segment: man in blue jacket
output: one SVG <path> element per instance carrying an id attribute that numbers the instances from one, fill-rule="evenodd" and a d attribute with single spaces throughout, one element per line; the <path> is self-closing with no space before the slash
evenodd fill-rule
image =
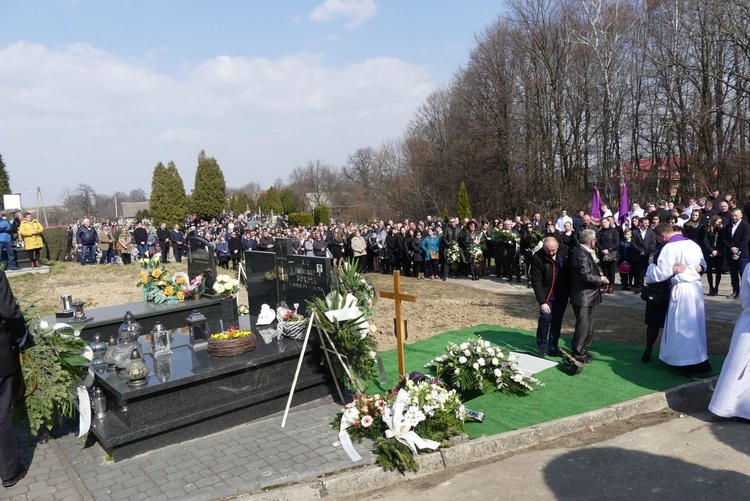
<path id="1" fill-rule="evenodd" d="M 77 242 L 82 246 L 81 259 L 81 265 L 90 264 L 96 264 L 96 247 L 98 243 L 98 232 L 92 225 L 90 219 L 85 218 L 82 225 L 78 228 L 77 235 Z"/>
<path id="2" fill-rule="evenodd" d="M 7 256 L 8 265 L 10 270 L 17 270 L 19 269 L 16 262 L 13 248 L 11 243 L 12 239 L 12 225 L 8 222 L 4 213 L 0 213 L 0 258 L 3 250 Z"/>

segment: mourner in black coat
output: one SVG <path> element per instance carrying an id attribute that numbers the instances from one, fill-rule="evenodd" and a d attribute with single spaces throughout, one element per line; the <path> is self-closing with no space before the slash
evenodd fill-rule
<path id="1" fill-rule="evenodd" d="M 568 248 L 560 245 L 555 236 L 544 238 L 543 247 L 532 256 L 529 274 L 530 282 L 540 309 L 537 330 L 537 344 L 539 352 L 542 356 L 562 356 L 558 346 L 563 318 L 569 300 L 570 263 Z"/>
<path id="2" fill-rule="evenodd" d="M 16 301 L 4 272 L 0 270 L 0 475 L 4 487 L 10 487 L 14 485 L 25 475 L 25 469 L 20 460 L 18 440 L 12 417 L 12 406 L 14 379 L 18 364 L 18 352 L 26 341 L 26 329 L 25 320 Z"/>

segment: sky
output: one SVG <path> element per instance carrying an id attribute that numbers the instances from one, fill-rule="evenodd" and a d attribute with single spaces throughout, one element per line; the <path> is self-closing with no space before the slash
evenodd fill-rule
<path id="1" fill-rule="evenodd" d="M 21 194 L 24 206 L 35 206 L 37 187 L 46 206 L 59 204 L 65 191 L 86 183 L 105 196 L 140 188 L 149 194 L 153 169 L 159 163 L 174 162 L 189 193 L 193 187 L 198 154 L 203 150 L 218 161 L 229 189 L 257 181 L 265 189 L 313 159 L 341 168 L 358 148 L 379 146 L 385 141 L 401 137 L 414 113 L 430 93 L 448 84 L 467 61 L 478 37 L 504 10 L 500 0 L 0 0 L 0 151 L 10 178 L 11 191 Z"/>

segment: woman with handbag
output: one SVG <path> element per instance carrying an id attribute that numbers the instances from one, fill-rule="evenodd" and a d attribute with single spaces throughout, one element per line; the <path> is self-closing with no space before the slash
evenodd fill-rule
<path id="1" fill-rule="evenodd" d="M 424 251 L 425 261 L 425 270 L 431 280 L 439 279 L 439 272 L 438 268 L 439 260 L 439 253 L 440 245 L 439 238 L 431 227 L 428 227 L 427 232 L 427 236 L 422 240 L 421 247 Z"/>
<path id="2" fill-rule="evenodd" d="M 611 217 L 606 217 L 601 220 L 602 227 L 598 234 L 596 245 L 601 257 L 600 262 L 603 274 L 607 277 L 609 283 L 603 292 L 610 294 L 614 293 L 614 288 L 615 274 L 618 268 L 619 252 L 619 232 L 614 226 L 614 219 Z"/>
<path id="3" fill-rule="evenodd" d="M 618 253 L 619 257 L 618 270 L 620 274 L 620 281 L 623 291 L 631 291 L 633 284 L 633 276 L 631 264 L 636 256 L 635 249 L 632 244 L 632 230 L 628 228 L 624 230 L 623 235 L 620 241 Z"/>

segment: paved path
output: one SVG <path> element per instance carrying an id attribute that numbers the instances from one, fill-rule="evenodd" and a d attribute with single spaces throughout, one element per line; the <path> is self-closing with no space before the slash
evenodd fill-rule
<path id="1" fill-rule="evenodd" d="M 318 498 L 327 489 L 350 489 L 354 492 L 368 490 L 373 482 L 395 481 L 399 478 L 382 473 L 379 468 L 362 466 L 374 464 L 374 457 L 366 445 L 356 447 L 364 458 L 354 466 L 337 443 L 337 434 L 328 424 L 340 407 L 329 398 L 293 409 L 285 429 L 280 428 L 281 416 L 275 416 L 187 442 L 171 446 L 115 463 L 106 460 L 106 454 L 96 442 L 85 444 L 73 434 L 64 434 L 58 438 L 45 441 L 22 441 L 23 459 L 31 465 L 27 476 L 13 488 L 0 491 L 0 500 L 68 501 L 85 500 L 212 500 L 258 491 L 267 487 L 303 482 L 291 490 L 277 489 L 267 496 L 272 499 Z M 739 302 L 720 296 L 707 298 L 707 318 L 734 323 L 740 311 Z M 506 294 L 532 294 L 526 287 L 486 278 L 479 281 L 458 279 L 461 284 Z M 615 306 L 643 309 L 639 295 L 618 291 L 604 300 Z M 607 411 L 595 417 L 579 416 L 562 428 L 561 434 L 571 427 L 588 425 L 612 418 L 612 412 Z M 634 413 L 651 411 L 668 406 L 663 394 L 655 407 L 633 402 Z M 437 461 L 440 468 L 445 467 L 443 454 L 422 456 L 424 472 Z M 330 475 L 354 467 L 362 485 L 341 474 Z M 478 447 L 480 443 L 471 441 L 467 450 Z M 541 432 L 537 429 L 532 435 L 538 439 Z M 595 461 L 596 456 L 589 456 L 588 461 Z M 722 292 L 728 294 L 723 283 Z M 320 477 L 327 481 L 313 481 Z M 637 456 L 626 456 L 630 461 Z M 456 446 L 454 454 L 462 449 Z"/>

